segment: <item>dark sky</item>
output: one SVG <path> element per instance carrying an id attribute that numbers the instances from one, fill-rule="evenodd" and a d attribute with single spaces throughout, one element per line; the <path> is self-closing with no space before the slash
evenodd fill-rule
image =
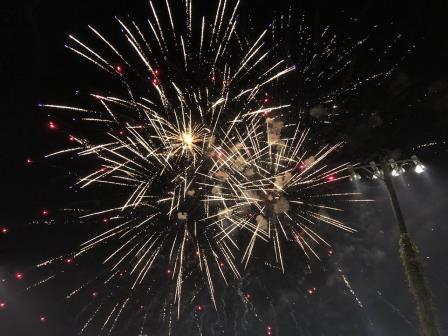
<path id="1" fill-rule="evenodd" d="M 89 233 L 89 227 L 31 224 L 44 208 L 56 215 L 63 207 L 82 204 L 67 188 L 73 180 L 63 162 L 44 162 L 42 157 L 66 142 L 65 138 L 48 130 L 46 112 L 36 108 L 41 101 L 62 101 L 76 90 L 92 87 L 91 78 L 85 78 L 81 62 L 63 47 L 69 33 L 84 33 L 88 23 L 105 29 L 115 27 L 113 15 L 135 17 L 143 21 L 148 5 L 145 1 L 51 1 L 31 0 L 3 2 L 1 12 L 2 51 L 0 55 L 0 69 L 4 85 L 1 91 L 2 127 L 1 173 L 3 194 L 0 212 L 0 226 L 8 227 L 9 233 L 0 237 L 0 295 L 0 302 L 7 302 L 7 309 L 0 309 L 0 335 L 75 335 L 81 322 L 76 322 L 85 306 L 77 304 L 75 308 L 64 308 L 64 283 L 34 292 L 23 291 L 24 287 L 39 279 L 39 275 L 30 275 L 25 285 L 14 280 L 14 272 L 26 270 L 36 262 L 72 247 Z M 345 154 L 361 161 L 388 155 L 404 158 L 416 153 L 428 164 L 429 170 L 420 176 L 409 174 L 395 182 L 409 227 L 420 248 L 444 334 L 448 329 L 448 270 L 446 259 L 448 190 L 446 141 L 448 122 L 448 49 L 447 2 L 424 2 L 368 1 L 359 3 L 315 1 L 296 7 L 306 13 L 311 26 L 321 27 L 327 24 L 344 36 L 357 35 L 374 25 L 387 26 L 374 41 L 379 46 L 392 35 L 401 32 L 407 45 L 417 45 L 416 51 L 404 60 L 381 91 L 361 91 L 360 98 L 351 105 L 353 109 L 359 108 L 366 115 L 377 115 L 380 121 L 378 125 L 368 118 L 360 123 L 349 120 L 334 133 L 349 140 Z M 268 284 L 277 312 L 275 332 L 280 335 L 417 335 L 417 323 L 398 257 L 397 233 L 384 187 L 370 180 L 348 188 L 358 188 L 376 202 L 350 209 L 347 218 L 360 232 L 349 236 L 335 233 L 335 256 L 315 266 L 314 275 L 288 274 L 281 281 L 275 277 L 256 275 L 246 281 L 253 288 L 258 288 L 257 281 L 279 281 L 279 286 Z M 279 0 L 270 2 L 242 0 L 242 13 L 250 13 L 256 28 L 265 25 L 274 14 L 288 7 L 292 1 Z M 246 335 L 264 335 L 263 323 L 251 319 Z M 342 269 L 362 303 L 360 307 L 341 279 L 338 268 Z M 320 290 L 314 297 L 303 295 L 307 288 L 315 286 Z M 284 303 L 284 297 L 298 297 L 295 308 Z M 349 17 L 357 17 L 359 30 L 346 23 Z M 439 143 L 431 147 L 416 148 L 420 143 Z M 360 67 L 368 67 L 368 59 L 364 61 L 361 54 Z M 48 318 L 44 324 L 38 321 L 42 313 Z M 262 306 L 259 310 L 270 316 L 268 308 Z M 128 335 L 123 327 L 117 335 Z M 28 157 L 34 162 L 30 165 L 24 163 Z M 401 45 L 396 53 L 405 52 Z M 80 274 L 89 272 L 80 268 Z"/>

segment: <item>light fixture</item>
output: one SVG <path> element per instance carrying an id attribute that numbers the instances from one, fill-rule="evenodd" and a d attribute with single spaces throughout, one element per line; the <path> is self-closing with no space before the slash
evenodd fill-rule
<path id="1" fill-rule="evenodd" d="M 371 168 L 373 171 L 373 179 L 383 178 L 384 177 L 383 172 L 384 171 L 380 170 L 374 161 L 370 161 L 369 164 Z"/>
<path id="2" fill-rule="evenodd" d="M 415 172 L 419 174 L 425 171 L 426 168 L 421 162 L 416 155 L 412 155 L 411 158 L 411 159 L 415 165 L 414 170 Z"/>
<path id="3" fill-rule="evenodd" d="M 347 169 L 350 174 L 350 181 L 356 181 L 361 179 L 361 175 L 359 175 L 359 174 L 355 172 L 354 167 L 352 165 L 348 165 L 347 168 Z"/>
<path id="4" fill-rule="evenodd" d="M 389 159 L 389 163 L 391 168 L 392 168 L 391 173 L 391 175 L 395 177 L 398 176 L 402 175 L 405 171 L 403 167 L 404 166 L 398 166 L 394 159 Z"/>

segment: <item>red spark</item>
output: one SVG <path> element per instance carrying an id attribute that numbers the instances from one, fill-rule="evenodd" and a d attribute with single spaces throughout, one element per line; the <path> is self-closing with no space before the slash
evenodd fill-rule
<path id="1" fill-rule="evenodd" d="M 196 308 L 196 309 L 198 312 L 202 312 L 204 309 L 205 308 L 201 305 L 197 305 Z"/>
<path id="2" fill-rule="evenodd" d="M 313 288 L 309 288 L 307 291 L 310 295 L 315 294 L 315 293 L 317 290 L 314 286 Z"/>
<path id="3" fill-rule="evenodd" d="M 103 223 L 107 223 L 109 220 L 109 218 L 103 218 Z"/>
<path id="4" fill-rule="evenodd" d="M 199 256 L 200 255 L 200 251 L 198 250 L 195 252 L 196 256 Z"/>
<path id="5" fill-rule="evenodd" d="M 71 264 L 73 261 L 73 259 L 71 258 L 67 258 L 66 261 L 67 264 Z"/>
<path id="6" fill-rule="evenodd" d="M 48 216 L 49 215 L 49 211 L 47 209 L 43 209 L 41 212 L 42 216 Z"/>
<path id="7" fill-rule="evenodd" d="M 71 141 L 75 141 L 76 139 L 73 135 L 69 135 L 69 140 Z"/>
<path id="8" fill-rule="evenodd" d="M 221 267 L 225 266 L 224 265 L 224 264 L 221 260 L 219 263 L 220 268 Z"/>
<path id="9" fill-rule="evenodd" d="M 156 86 L 158 85 L 158 80 L 155 78 L 153 78 L 152 83 L 155 87 Z"/>
<path id="10" fill-rule="evenodd" d="M 122 66 L 118 65 L 115 67 L 116 72 L 120 74 L 122 74 L 123 70 Z"/>
<path id="11" fill-rule="evenodd" d="M 172 271 L 170 271 L 172 270 L 168 268 L 166 271 L 167 274 L 170 275 Z"/>
<path id="12" fill-rule="evenodd" d="M 5 309 L 6 307 L 6 303 L 4 302 L 0 302 L 0 309 Z"/>
<path id="13" fill-rule="evenodd" d="M 46 317 L 42 315 L 41 317 L 40 315 L 40 321 L 42 322 L 46 322 Z"/>
<path id="14" fill-rule="evenodd" d="M 50 129 L 56 129 L 57 127 L 56 123 L 52 121 L 49 121 L 48 126 Z"/>
<path id="15" fill-rule="evenodd" d="M 336 178 L 332 175 L 331 175 L 327 177 L 327 180 L 330 182 L 334 181 L 335 179 Z"/>
<path id="16" fill-rule="evenodd" d="M 92 297 L 97 297 L 98 293 L 96 292 L 92 292 Z"/>
<path id="17" fill-rule="evenodd" d="M 245 293 L 244 297 L 245 297 L 246 300 L 250 300 L 251 298 L 251 294 L 249 293 Z"/>
<path id="18" fill-rule="evenodd" d="M 328 250 L 328 256 L 332 256 L 334 252 L 332 251 L 334 250 Z"/>
<path id="19" fill-rule="evenodd" d="M 22 280 L 23 278 L 23 273 L 17 272 L 15 275 L 16 280 Z"/>
<path id="20" fill-rule="evenodd" d="M 124 135 L 124 131 L 122 130 L 120 130 L 119 133 L 120 136 L 123 136 Z"/>
<path id="21" fill-rule="evenodd" d="M 27 158 L 26 161 L 27 164 L 32 164 L 33 162 L 31 158 Z"/>
<path id="22" fill-rule="evenodd" d="M 8 232 L 8 228 L 6 227 L 2 227 L 1 232 L 3 234 L 7 234 Z"/>
<path id="23" fill-rule="evenodd" d="M 157 69 L 155 69 L 154 74 L 157 75 L 159 74 L 159 70 Z"/>
<path id="24" fill-rule="evenodd" d="M 263 101 L 265 104 L 269 102 L 269 101 L 268 97 L 265 97 Z"/>

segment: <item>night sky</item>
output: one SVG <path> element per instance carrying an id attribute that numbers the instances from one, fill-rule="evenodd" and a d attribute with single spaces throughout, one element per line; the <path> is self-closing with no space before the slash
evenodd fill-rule
<path id="1" fill-rule="evenodd" d="M 9 232 L 0 234 L 0 305 L 0 335 L 11 336 L 77 335 L 91 307 L 89 294 L 67 303 L 66 293 L 101 267 L 97 260 L 87 264 L 60 265 L 53 271 L 61 274 L 60 279 L 27 291 L 27 287 L 46 277 L 45 273 L 31 268 L 37 263 L 72 249 L 98 230 L 97 223 L 78 222 L 75 216 L 62 209 L 98 206 L 103 201 L 94 193 L 88 192 L 80 196 L 70 188 L 76 178 L 72 171 L 83 167 L 69 159 L 46 160 L 43 156 L 70 144 L 64 135 L 49 129 L 47 111 L 38 109 L 39 103 L 71 100 L 76 91 L 89 91 L 102 84 L 102 79 L 96 78 L 92 69 L 64 48 L 69 33 L 85 34 L 87 25 L 91 23 L 105 31 L 117 29 L 114 15 L 145 20 L 149 4 L 144 1 L 49 1 L 5 1 L 0 12 L 2 38 L 0 60 L 3 83 L 1 91 L 2 141 L 0 173 L 3 178 L 0 226 Z M 447 252 L 448 166 L 448 61 L 448 29 L 446 22 L 448 3 L 441 1 L 424 2 L 366 1 L 357 3 L 316 1 L 299 5 L 290 0 L 265 1 L 243 0 L 241 6 L 241 24 L 258 30 L 269 24 L 270 19 L 294 4 L 296 13 L 305 13 L 309 27 L 318 31 L 328 24 L 339 36 L 372 36 L 372 47 L 381 50 L 400 32 L 404 37 L 386 61 L 398 67 L 380 87 L 366 86 L 347 102 L 347 113 L 340 122 L 322 128 L 321 137 L 331 141 L 345 140 L 347 144 L 338 159 L 363 163 L 388 157 L 405 159 L 416 153 L 429 169 L 422 174 L 407 173 L 394 180 L 408 227 L 419 248 L 439 319 L 442 336 L 448 333 L 448 265 L 445 258 Z M 355 184 L 345 181 L 339 186 L 343 191 L 362 192 L 372 202 L 351 206 L 344 214 L 344 220 L 359 231 L 353 234 L 334 230 L 327 236 L 334 245 L 330 253 L 324 250 L 322 261 L 312 260 L 310 274 L 300 257 L 290 255 L 291 268 L 285 274 L 254 265 L 240 281 L 221 291 L 227 315 L 222 332 L 216 331 L 212 305 L 204 299 L 200 319 L 204 335 L 265 335 L 267 326 L 272 326 L 272 335 L 372 335 L 418 335 L 418 323 L 398 255 L 398 233 L 385 186 L 377 180 L 363 179 Z M 112 335 L 139 335 L 133 324 L 140 320 L 138 311 L 127 315 Z M 173 335 L 200 335 L 188 315 L 173 331 Z M 369 69 L 372 56 L 362 53 L 356 56 L 355 72 L 364 73 Z M 235 297 L 242 287 L 251 297 L 250 307 L 242 307 Z M 144 331 L 150 335 L 167 335 L 167 330 L 159 327 L 155 316 L 149 322 L 155 332 Z M 212 1 L 197 0 L 195 4 L 207 13 L 212 13 Z M 350 284 L 354 295 L 343 281 L 342 272 Z M 23 280 L 16 280 L 17 272 L 23 273 Z M 94 328 L 85 335 L 97 335 Z M 371 30 L 374 25 L 380 26 L 375 33 Z M 42 210 L 48 211 L 49 216 L 42 216 Z M 63 120 L 57 127 L 67 127 Z M 415 44 L 411 54 L 406 51 Z M 108 202 L 115 195 L 107 195 Z"/>

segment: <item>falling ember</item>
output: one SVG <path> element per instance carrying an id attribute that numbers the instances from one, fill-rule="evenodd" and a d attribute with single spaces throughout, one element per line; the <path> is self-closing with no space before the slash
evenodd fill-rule
<path id="1" fill-rule="evenodd" d="M 66 261 L 67 264 L 71 264 L 73 261 L 73 259 L 71 258 L 67 258 Z"/>
<path id="2" fill-rule="evenodd" d="M 4 227 L 1 228 L 1 233 L 3 234 L 7 234 L 8 232 L 8 228 Z"/>
<path id="3" fill-rule="evenodd" d="M 332 175 L 331 175 L 327 177 L 327 180 L 330 182 L 334 181 L 335 179 L 336 178 Z"/>
<path id="4" fill-rule="evenodd" d="M 41 211 L 42 216 L 48 216 L 49 215 L 49 211 L 45 209 Z"/>
<path id="5" fill-rule="evenodd" d="M 197 305 L 196 307 L 196 311 L 198 312 L 202 312 L 204 309 L 205 308 L 201 305 Z"/>
<path id="6" fill-rule="evenodd" d="M 0 309 L 5 309 L 6 307 L 6 303 L 4 302 L 0 302 Z"/>
<path id="7" fill-rule="evenodd" d="M 46 317 L 44 316 L 40 316 L 39 320 L 41 321 L 39 322 L 46 322 Z"/>
<path id="8" fill-rule="evenodd" d="M 32 164 L 33 163 L 32 159 L 28 158 L 26 160 L 27 165 L 28 164 Z"/>
<path id="9" fill-rule="evenodd" d="M 17 280 L 22 280 L 24 276 L 23 273 L 18 272 L 18 273 L 15 274 L 16 281 Z"/>
<path id="10" fill-rule="evenodd" d="M 56 123 L 52 121 L 49 121 L 48 123 L 48 127 L 51 129 L 56 129 L 57 127 Z"/>
<path id="11" fill-rule="evenodd" d="M 122 74 L 123 70 L 122 66 L 118 65 L 115 67 L 116 72 L 120 74 Z"/>

